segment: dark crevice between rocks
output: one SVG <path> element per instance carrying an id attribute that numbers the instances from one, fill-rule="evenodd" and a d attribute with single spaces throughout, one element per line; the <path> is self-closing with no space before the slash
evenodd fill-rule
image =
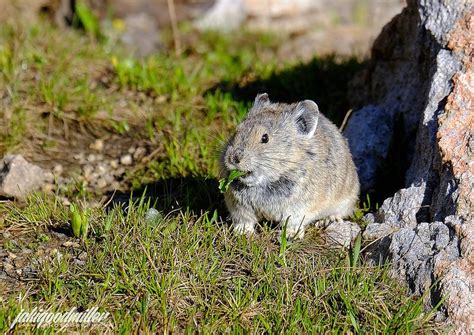
<path id="1" fill-rule="evenodd" d="M 397 191 L 405 186 L 405 175 L 410 165 L 410 161 L 407 153 L 413 145 L 415 140 L 415 136 L 411 137 L 407 137 L 404 135 L 405 123 L 403 114 L 397 114 L 394 119 L 394 132 L 389 146 L 387 158 L 381 162 L 381 166 L 379 167 L 374 188 L 368 192 L 372 203 L 374 204 L 382 204 L 384 200 L 391 196 Z M 365 195 L 361 195 L 361 199 L 365 199 Z"/>
<path id="2" fill-rule="evenodd" d="M 437 184 L 433 190 L 433 194 L 430 205 L 431 211 L 431 221 L 439 221 L 444 222 L 445 218 L 456 213 L 456 198 L 453 193 L 458 189 L 458 187 L 452 168 L 451 164 L 441 165 L 440 151 L 437 147 L 437 160 L 439 169 L 437 172 Z M 447 193 L 440 192 L 447 189 Z"/>
<path id="3" fill-rule="evenodd" d="M 447 97 L 444 97 L 438 104 L 436 111 L 431 119 L 425 127 L 427 134 L 427 140 L 432 143 L 434 143 L 434 148 L 433 157 L 431 157 L 431 165 L 430 163 L 431 173 L 427 170 L 426 175 L 426 187 L 424 193 L 423 200 L 420 208 L 416 215 L 417 222 L 433 222 L 435 209 L 433 205 L 433 197 L 437 194 L 436 190 L 439 189 L 441 170 L 441 159 L 439 149 L 436 144 L 436 139 L 435 137 L 438 130 L 438 126 L 437 122 L 438 116 L 444 109 L 447 101 Z M 439 221 L 444 221 L 444 217 L 439 219 Z"/>
<path id="4" fill-rule="evenodd" d="M 440 279 L 435 277 L 435 276 L 432 270 L 430 274 L 430 279 L 432 284 L 430 290 L 430 305 L 432 306 L 436 306 L 440 305 L 437 311 L 443 315 L 445 317 L 447 316 L 447 312 L 446 307 L 441 303 L 445 300 L 444 299 L 440 282 Z"/>

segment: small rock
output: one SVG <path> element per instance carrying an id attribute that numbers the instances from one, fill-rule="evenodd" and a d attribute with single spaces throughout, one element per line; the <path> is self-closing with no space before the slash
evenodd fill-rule
<path id="1" fill-rule="evenodd" d="M 74 262 L 77 266 L 84 266 L 85 264 L 85 262 L 78 259 L 75 259 Z"/>
<path id="2" fill-rule="evenodd" d="M 106 165 L 104 164 L 106 163 L 99 163 L 96 167 L 96 171 L 99 175 L 103 175 L 106 174 L 108 169 Z"/>
<path id="3" fill-rule="evenodd" d="M 70 238 L 65 234 L 60 232 L 52 231 L 52 235 L 53 235 L 57 238 L 61 240 L 64 240 Z"/>
<path id="4" fill-rule="evenodd" d="M 43 185 L 45 177 L 44 172 L 41 168 L 28 162 L 20 155 L 6 155 L 0 162 L 0 195 L 22 199 L 30 192 L 38 189 Z"/>
<path id="5" fill-rule="evenodd" d="M 108 184 L 106 180 L 102 178 L 101 178 L 97 180 L 97 182 L 96 186 L 100 189 L 101 189 L 105 188 Z"/>
<path id="6" fill-rule="evenodd" d="M 352 222 L 348 221 L 343 221 L 341 222 L 331 222 L 326 228 L 324 232 L 324 236 L 328 244 L 332 246 L 337 247 L 349 248 L 360 232 L 361 231 L 360 227 L 356 224 Z"/>
<path id="7" fill-rule="evenodd" d="M 157 96 L 155 99 L 155 102 L 159 104 L 162 103 L 163 103 L 167 101 L 167 97 L 163 95 L 159 95 L 161 96 Z"/>
<path id="8" fill-rule="evenodd" d="M 52 193 L 54 190 L 54 185 L 50 183 L 47 183 L 43 185 L 41 189 L 43 191 L 41 192 L 48 193 Z"/>
<path id="9" fill-rule="evenodd" d="M 71 203 L 69 200 L 70 199 L 64 198 L 63 197 L 62 202 L 64 206 L 68 206 L 72 204 Z"/>
<path id="10" fill-rule="evenodd" d="M 97 159 L 96 155 L 94 154 L 89 154 L 87 157 L 87 161 L 91 163 L 95 162 Z"/>
<path id="11" fill-rule="evenodd" d="M 85 162 L 85 153 L 82 152 L 73 156 L 75 160 L 76 159 L 81 164 Z"/>
<path id="12" fill-rule="evenodd" d="M 96 139 L 93 143 L 89 145 L 89 148 L 96 151 L 102 151 L 104 148 L 104 141 L 101 139 Z"/>
<path id="13" fill-rule="evenodd" d="M 88 164 L 83 167 L 83 175 L 85 180 L 90 181 L 94 169 L 93 166 Z"/>
<path id="14" fill-rule="evenodd" d="M 49 171 L 46 171 L 44 174 L 44 180 L 49 183 L 54 183 L 55 177 L 53 173 Z"/>
<path id="15" fill-rule="evenodd" d="M 123 165 L 127 166 L 132 165 L 133 161 L 132 156 L 129 154 L 127 154 L 123 156 L 120 159 L 120 163 Z"/>
<path id="16" fill-rule="evenodd" d="M 87 252 L 83 251 L 85 252 L 83 252 L 78 256 L 78 260 L 79 259 L 83 261 L 85 261 L 87 258 L 87 254 L 88 256 Z"/>
<path id="17" fill-rule="evenodd" d="M 63 243 L 62 246 L 67 247 L 79 248 L 80 247 L 79 243 L 78 243 L 74 241 L 67 241 Z"/>
<path id="18" fill-rule="evenodd" d="M 119 164 L 118 160 L 114 159 L 115 160 L 111 160 L 109 163 L 111 168 L 116 169 L 118 168 Z"/>
<path id="19" fill-rule="evenodd" d="M 116 176 L 120 176 L 124 174 L 125 172 L 125 168 L 121 167 L 113 171 L 113 175 Z"/>
<path id="20" fill-rule="evenodd" d="M 60 176 L 63 172 L 63 166 L 60 164 L 56 164 L 53 169 L 53 174 L 56 176 Z"/>
<path id="21" fill-rule="evenodd" d="M 136 160 L 138 160 L 145 156 L 146 152 L 146 149 L 142 147 L 138 147 L 134 152 L 133 154 L 133 158 Z"/>
<path id="22" fill-rule="evenodd" d="M 131 147 L 128 149 L 128 153 L 133 154 L 135 152 L 136 148 L 135 147 Z"/>

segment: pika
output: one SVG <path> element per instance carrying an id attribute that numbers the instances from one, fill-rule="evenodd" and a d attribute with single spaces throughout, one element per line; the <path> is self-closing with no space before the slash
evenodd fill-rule
<path id="1" fill-rule="evenodd" d="M 346 140 L 335 125 L 319 112 L 319 108 L 315 102 L 308 100 L 293 104 L 271 103 L 267 93 L 257 95 L 245 119 L 238 125 L 235 134 L 231 137 L 224 150 L 221 159 L 222 170 L 228 174 L 235 169 L 244 174 L 231 183 L 225 195 L 225 201 L 233 222 L 234 230 L 240 233 L 252 234 L 255 230 L 255 225 L 262 220 L 278 222 L 282 225 L 286 223 L 286 233 L 289 238 L 304 238 L 305 227 L 309 224 L 327 219 L 339 221 L 343 218 L 352 214 L 359 195 L 360 186 L 356 169 Z"/>

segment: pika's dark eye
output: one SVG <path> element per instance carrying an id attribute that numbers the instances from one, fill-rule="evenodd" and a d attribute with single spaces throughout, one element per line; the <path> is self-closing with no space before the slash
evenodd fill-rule
<path id="1" fill-rule="evenodd" d="M 268 134 L 264 134 L 263 136 L 262 134 L 261 142 L 263 143 L 267 143 L 269 141 L 269 137 Z"/>

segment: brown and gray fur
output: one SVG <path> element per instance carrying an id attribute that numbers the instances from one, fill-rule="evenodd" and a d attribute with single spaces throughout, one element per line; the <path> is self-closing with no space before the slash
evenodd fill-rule
<path id="1" fill-rule="evenodd" d="M 270 103 L 267 93 L 256 96 L 255 102 L 244 121 L 238 125 L 236 132 L 227 144 L 222 157 L 222 166 L 226 172 L 235 169 L 247 174 L 234 181 L 225 195 L 225 200 L 233 221 L 234 229 L 241 233 L 254 233 L 255 225 L 261 220 L 275 221 L 286 224 L 287 237 L 303 238 L 306 225 L 326 218 L 339 219 L 351 215 L 358 198 L 359 190 L 358 176 L 346 141 L 336 126 L 319 112 L 318 106 L 311 99 L 294 104 Z"/>

